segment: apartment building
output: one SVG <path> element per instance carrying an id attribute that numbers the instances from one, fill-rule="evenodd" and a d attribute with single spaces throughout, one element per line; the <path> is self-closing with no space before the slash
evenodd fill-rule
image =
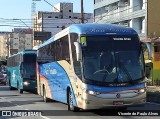
<path id="1" fill-rule="evenodd" d="M 8 35 L 7 33 L 0 33 L 0 59 L 5 59 L 7 55 L 7 51 L 8 53 L 7 48 L 7 43 L 6 45 L 7 41 Z"/>
<path id="2" fill-rule="evenodd" d="M 160 10 L 159 3 L 160 5 L 160 0 L 94 0 L 94 22 L 99 23 L 109 23 L 123 25 L 131 27 L 136 30 L 139 35 L 141 39 L 146 38 L 150 38 L 158 36 L 160 36 L 160 14 Z"/>
<path id="3" fill-rule="evenodd" d="M 71 25 L 71 24 L 80 23 L 80 13 L 74 13 L 73 10 L 73 3 L 63 2 L 64 3 L 59 3 L 55 5 L 54 4 L 53 11 L 54 12 L 50 12 L 38 11 L 34 17 L 33 16 L 34 31 L 40 31 L 51 32 L 53 36 L 54 35 L 63 29 Z M 84 19 L 85 23 L 93 23 L 93 14 L 91 13 L 84 13 Z"/>
<path id="4" fill-rule="evenodd" d="M 10 47 L 10 55 L 16 54 L 17 52 L 27 49 L 32 49 L 33 45 L 32 47 L 33 42 L 32 37 L 33 37 L 32 34 L 21 33 L 17 33 L 13 32 L 14 33 L 10 33 L 8 39 L 9 39 Z"/>

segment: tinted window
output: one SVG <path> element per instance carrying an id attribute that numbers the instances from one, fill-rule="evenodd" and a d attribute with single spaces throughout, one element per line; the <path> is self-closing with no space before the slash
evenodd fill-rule
<path id="1" fill-rule="evenodd" d="M 36 55 L 26 54 L 23 56 L 23 62 L 29 63 L 33 63 L 36 62 Z"/>
<path id="2" fill-rule="evenodd" d="M 38 54 L 37 58 L 39 59 L 37 59 L 39 63 L 44 63 L 56 61 L 65 60 L 69 62 L 70 63 L 69 45 L 68 35 L 66 36 L 65 36 L 47 45 L 43 47 L 38 50 Z"/>

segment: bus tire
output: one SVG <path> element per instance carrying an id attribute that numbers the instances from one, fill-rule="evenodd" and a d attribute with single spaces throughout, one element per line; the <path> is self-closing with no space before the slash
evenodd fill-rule
<path id="1" fill-rule="evenodd" d="M 49 103 L 49 98 L 46 97 L 46 90 L 44 86 L 43 87 L 43 101 L 47 103 L 48 101 Z"/>
<path id="2" fill-rule="evenodd" d="M 72 97 L 70 89 L 67 89 L 67 99 L 68 111 L 78 112 L 80 109 L 80 108 L 74 106 L 73 103 Z"/>
<path id="3" fill-rule="evenodd" d="M 23 89 L 20 89 L 19 87 L 19 83 L 17 81 L 17 88 L 19 93 L 22 94 L 23 94 Z"/>
<path id="4" fill-rule="evenodd" d="M 9 88 L 10 90 L 14 90 L 14 86 L 13 88 L 11 85 L 9 80 Z"/>
<path id="5" fill-rule="evenodd" d="M 22 94 L 23 94 L 23 89 L 18 89 L 19 93 Z"/>

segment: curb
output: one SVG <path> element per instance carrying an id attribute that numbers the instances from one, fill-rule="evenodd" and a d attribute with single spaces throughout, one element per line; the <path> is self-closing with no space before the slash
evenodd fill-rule
<path id="1" fill-rule="evenodd" d="M 160 105 L 160 97 L 147 97 L 147 102 L 152 102 L 159 103 Z"/>
<path id="2" fill-rule="evenodd" d="M 152 102 L 159 103 L 160 105 L 160 92 L 147 92 L 147 102 Z"/>

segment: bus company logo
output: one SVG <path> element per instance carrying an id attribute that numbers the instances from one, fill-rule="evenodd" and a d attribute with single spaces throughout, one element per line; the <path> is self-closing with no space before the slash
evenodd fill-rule
<path id="1" fill-rule="evenodd" d="M 49 69 L 51 70 L 46 70 L 44 71 L 46 75 L 47 74 L 57 74 L 57 70 L 55 69 Z"/>
<path id="2" fill-rule="evenodd" d="M 121 96 L 118 92 L 116 95 L 117 98 L 120 98 Z"/>

